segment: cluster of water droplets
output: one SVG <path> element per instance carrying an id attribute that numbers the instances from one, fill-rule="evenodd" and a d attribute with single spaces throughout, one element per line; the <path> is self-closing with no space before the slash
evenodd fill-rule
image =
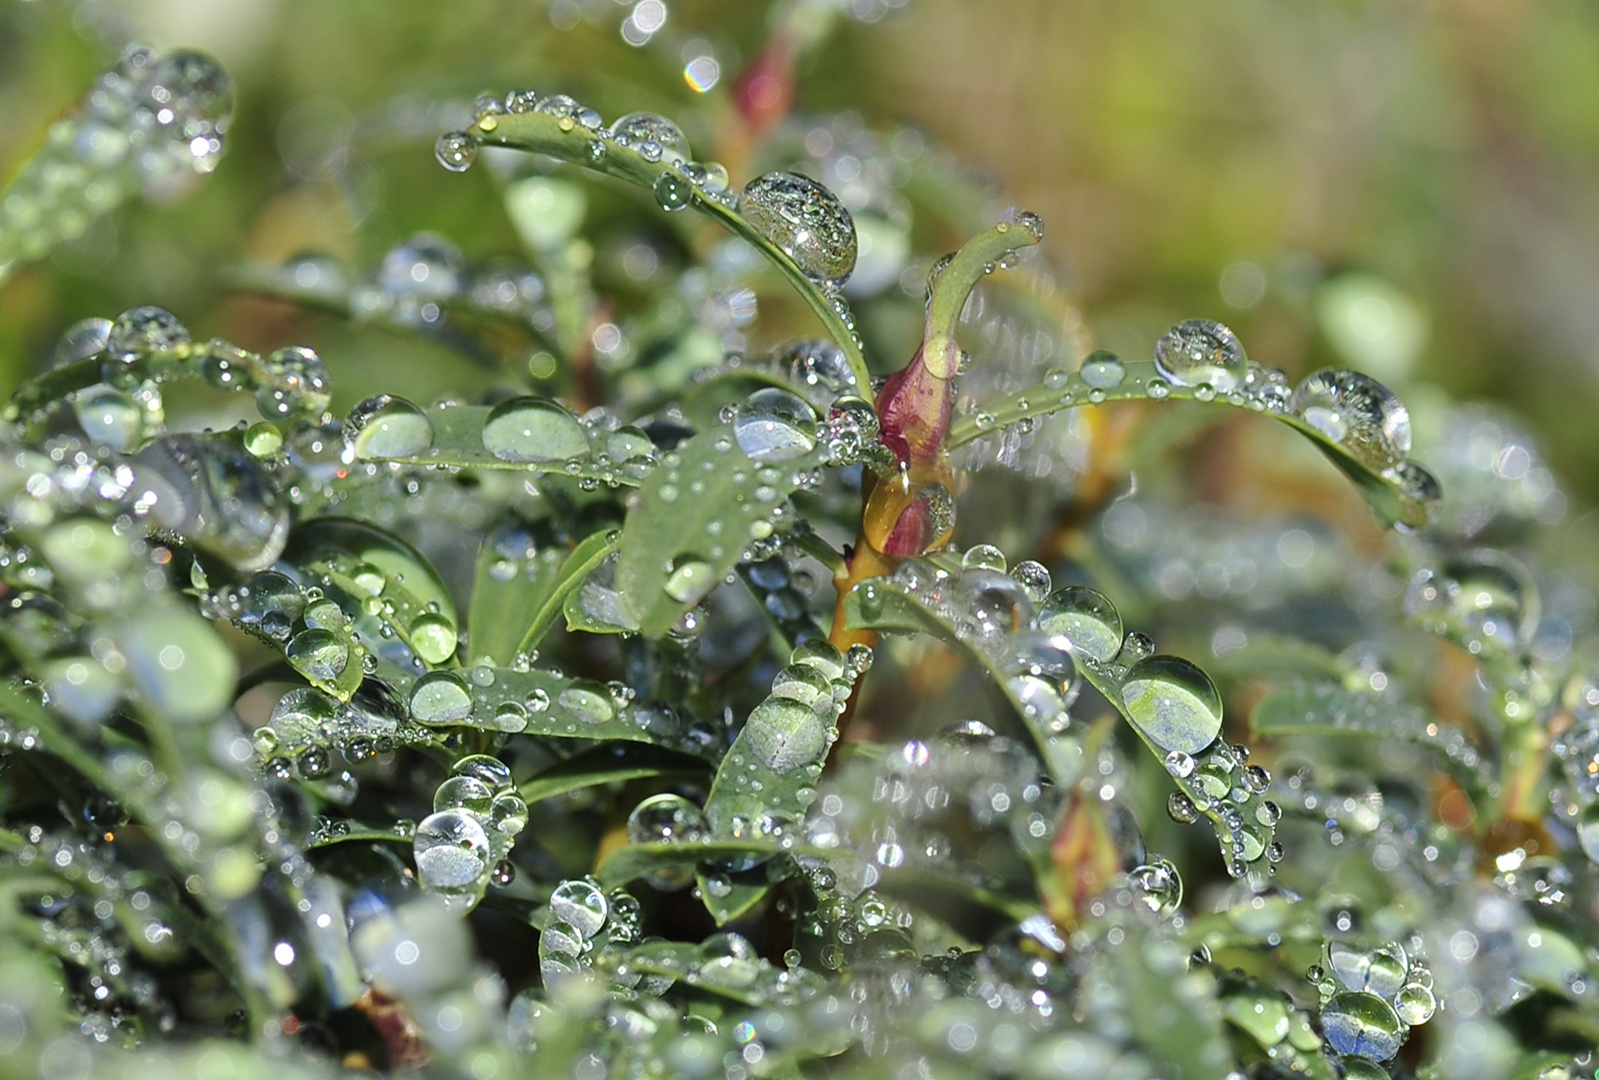
<path id="1" fill-rule="evenodd" d="M 1553 740 L 1551 750 L 1564 775 L 1565 785 L 1551 793 L 1551 800 L 1558 815 L 1575 828 L 1580 847 L 1590 861 L 1599 865 L 1599 682 L 1586 672 L 1580 672 L 1571 679 L 1563 696 L 1563 702 L 1571 718 L 1571 725 Z"/>
<path id="2" fill-rule="evenodd" d="M 473 755 L 459 759 L 434 794 L 432 813 L 417 823 L 411 843 L 418 878 L 426 889 L 445 898 L 454 910 L 470 910 L 482 897 L 490 884 L 508 884 L 514 873 L 506 859 L 517 836 L 527 824 L 528 806 L 517 793 L 508 768 L 498 759 L 488 755 Z M 604 907 L 601 903 L 600 917 L 603 922 Z"/>
<path id="3" fill-rule="evenodd" d="M 36 259 L 58 242 L 81 235 L 91 221 L 133 195 L 167 188 L 185 175 L 211 173 L 220 159 L 233 107 L 232 82 L 210 57 L 187 50 L 158 55 L 142 47 L 131 47 L 114 68 L 103 74 L 75 113 L 51 127 L 43 147 L 0 194 L 0 277 L 19 261 Z"/>
<path id="4" fill-rule="evenodd" d="M 1320 1001 L 1322 1030 L 1328 1042 L 1338 1054 L 1381 1062 L 1393 1059 L 1412 1028 L 1430 1021 L 1436 1009 L 1432 974 L 1421 957 L 1410 955 L 1401 943 L 1391 942 L 1368 949 L 1335 938 L 1325 944 L 1321 963 L 1310 967 L 1306 977 L 1315 985 Z M 1362 1075 L 1357 1065 L 1348 1075 Z"/>
<path id="5" fill-rule="evenodd" d="M 907 599 L 985 662 L 1045 749 L 1069 727 L 1068 709 L 1086 678 L 1134 724 L 1178 786 L 1169 807 L 1175 820 L 1193 821 L 1203 814 L 1215 823 L 1230 873 L 1237 877 L 1256 872 L 1263 878 L 1283 852 L 1272 836 L 1281 810 L 1263 796 L 1272 778 L 1262 766 L 1249 764 L 1247 747 L 1230 747 L 1220 738 L 1223 702 L 1205 671 L 1182 657 L 1157 653 L 1151 639 L 1137 632 L 1125 633 L 1119 612 L 1106 597 L 1083 585 L 1056 589 L 1046 568 L 1027 561 L 1006 572 L 1006 558 L 995 548 L 981 544 L 965 552 L 959 571 L 952 572 L 929 560 L 907 559 L 887 579 L 873 579 L 857 586 L 854 598 L 865 625 L 902 626 L 889 609 L 891 594 Z"/>

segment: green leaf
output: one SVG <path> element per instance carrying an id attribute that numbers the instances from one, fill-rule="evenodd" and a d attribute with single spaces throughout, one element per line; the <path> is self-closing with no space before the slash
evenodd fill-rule
<path id="1" fill-rule="evenodd" d="M 1037 708 L 1019 696 L 1002 668 L 998 654 L 963 636 L 945 614 L 924 602 L 922 594 L 909 592 L 891 578 L 875 578 L 861 583 L 846 596 L 844 606 L 846 629 L 909 634 L 926 634 L 955 647 L 983 670 L 1016 710 L 1044 762 L 1058 781 L 1070 782 L 1071 777 L 1061 771 L 1073 767 L 1054 761 L 1053 733 L 1040 723 Z"/>
<path id="2" fill-rule="evenodd" d="M 1130 940 L 1104 953 L 1105 966 L 1094 974 L 1111 982 L 1118 998 L 1123 1002 L 1122 1014 L 1130 1023 L 1139 1045 L 1163 1076 L 1181 1080 L 1204 1080 L 1224 1074 L 1233 1058 L 1222 1028 L 1221 1008 L 1204 989 L 1204 976 L 1186 971 L 1187 953 L 1177 941 L 1159 939 L 1149 927 L 1128 927 Z"/>
<path id="3" fill-rule="evenodd" d="M 1391 701 L 1370 692 L 1351 690 L 1337 683 L 1298 683 L 1277 688 L 1257 703 L 1249 719 L 1252 732 L 1261 737 L 1300 735 L 1388 738 L 1428 745 L 1439 751 L 1452 774 L 1478 791 L 1490 790 L 1495 779 L 1487 762 L 1459 727 L 1439 722 L 1429 711 L 1407 703 Z"/>
<path id="4" fill-rule="evenodd" d="M 647 161 L 636 150 L 619 145 L 602 134 L 562 118 L 540 113 L 521 113 L 485 118 L 472 128 L 472 135 L 486 145 L 501 146 L 544 154 L 652 191 L 663 175 L 688 182 L 672 160 Z M 817 317 L 846 356 L 860 386 L 870 386 L 870 373 L 853 332 L 853 323 L 841 299 L 835 300 L 807 277 L 789 255 L 753 227 L 734 209 L 733 200 L 690 184 L 690 205 L 751 245 L 779 270 Z"/>
<path id="5" fill-rule="evenodd" d="M 569 792 L 602 785 L 640 779 L 681 779 L 704 778 L 709 768 L 703 759 L 645 744 L 630 743 L 619 745 L 600 745 L 576 755 L 535 775 L 519 785 L 519 794 L 529 805 Z"/>
<path id="6" fill-rule="evenodd" d="M 429 467 L 549 473 L 611 487 L 635 487 L 655 466 L 654 447 L 642 433 L 626 428 L 615 431 L 584 423 L 557 403 L 545 398 L 521 397 L 492 406 L 441 404 L 425 411 L 402 398 L 387 398 L 388 415 L 404 417 L 404 437 L 384 437 L 385 412 L 362 418 L 360 405 L 349 422 L 356 429 L 352 442 L 357 459 Z M 391 433 L 398 429 L 392 420 L 388 421 Z"/>
<path id="7" fill-rule="evenodd" d="M 1172 384 L 1162 376 L 1152 361 L 1122 364 L 1126 374 L 1115 387 L 1095 387 L 1084 381 L 1082 373 L 1055 372 L 1043 383 L 1018 390 L 960 417 L 951 426 L 947 445 L 952 448 L 992 434 L 1008 425 L 1075 407 L 1126 401 L 1154 400 L 1149 393 L 1151 383 L 1164 388 L 1158 399 L 1166 401 L 1206 401 L 1213 406 L 1239 408 L 1261 412 L 1303 434 L 1351 480 L 1384 527 L 1424 528 L 1437 512 L 1436 481 L 1423 469 L 1408 460 L 1396 468 L 1378 472 L 1356 458 L 1341 443 L 1291 413 L 1265 409 L 1245 395 L 1217 395 L 1205 388 Z"/>
<path id="8" fill-rule="evenodd" d="M 537 646 L 590 573 L 614 551 L 620 534 L 611 528 L 589 535 L 570 551 L 559 545 L 537 547 L 533 532 L 519 523 L 508 522 L 486 536 L 477 559 L 468 638 L 472 658 L 505 665 Z"/>
<path id="9" fill-rule="evenodd" d="M 663 456 L 661 465 L 644 482 L 623 526 L 615 579 L 622 604 L 643 633 L 654 638 L 666 634 L 678 619 L 730 573 L 751 541 L 770 534 L 788 496 L 806 480 L 805 473 L 823 463 L 827 452 L 820 442 L 799 456 L 769 464 L 752 461 L 738 445 L 732 425 L 722 425 L 697 435 Z"/>
<path id="10" fill-rule="evenodd" d="M 836 852 L 793 844 L 786 847 L 774 838 L 753 836 L 739 839 L 721 839 L 681 843 L 659 842 L 625 845 L 614 850 L 596 867 L 595 876 L 606 888 L 622 885 L 653 872 L 709 862 L 723 863 L 742 859 L 769 859 L 783 856 L 828 861 L 836 857 Z"/>
<path id="11" fill-rule="evenodd" d="M 748 914 L 761 904 L 769 893 L 774 881 L 770 871 L 774 864 L 766 863 L 745 871 L 731 872 L 701 865 L 696 873 L 696 883 L 703 903 L 718 925 L 723 926 Z"/>

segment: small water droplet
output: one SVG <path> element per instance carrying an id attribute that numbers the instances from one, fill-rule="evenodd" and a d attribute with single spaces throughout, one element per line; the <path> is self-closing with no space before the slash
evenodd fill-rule
<path id="1" fill-rule="evenodd" d="M 356 458 L 379 460 L 417 457 L 433 445 L 434 435 L 431 425 L 421 408 L 406 399 L 389 395 L 378 395 L 364 400 L 351 409 L 344 423 L 343 434 Z"/>
<path id="2" fill-rule="evenodd" d="M 441 165 L 452 172 L 464 172 L 471 167 L 477 157 L 477 141 L 470 134 L 460 131 L 441 134 L 435 142 L 435 156 Z"/>

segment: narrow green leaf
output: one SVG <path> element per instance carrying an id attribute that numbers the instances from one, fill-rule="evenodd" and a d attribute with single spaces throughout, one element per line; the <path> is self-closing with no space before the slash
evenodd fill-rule
<path id="1" fill-rule="evenodd" d="M 644 744 L 631 743 L 619 745 L 600 745 L 576 755 L 531 777 L 519 786 L 519 794 L 529 805 L 569 792 L 602 785 L 640 779 L 684 779 L 703 778 L 708 772 L 708 764 L 702 759 Z"/>
<path id="2" fill-rule="evenodd" d="M 1084 380 L 1083 372 L 1054 373 L 1043 383 L 1018 390 L 960 417 L 951 426 L 948 443 L 951 448 L 982 438 L 1012 424 L 1075 407 L 1136 400 L 1197 401 L 1263 413 L 1303 434 L 1352 481 L 1383 526 L 1426 527 L 1436 513 L 1438 498 L 1437 482 L 1421 467 L 1410 461 L 1378 473 L 1355 457 L 1336 440 L 1292 413 L 1267 408 L 1257 399 L 1242 393 L 1221 396 L 1205 388 L 1172 384 L 1162 376 L 1152 361 L 1121 364 L 1125 374 L 1115 386 L 1095 386 Z M 1159 389 L 1152 396 L 1151 385 Z"/>
<path id="3" fill-rule="evenodd" d="M 585 423 L 549 398 L 522 397 L 492 406 L 441 404 L 425 411 L 400 398 L 388 398 L 386 410 L 366 403 L 357 406 L 348 423 L 353 430 L 353 449 L 357 459 L 431 467 L 549 473 L 610 487 L 634 487 L 655 465 L 654 447 L 641 432 L 625 428 L 615 431 Z M 390 417 L 403 416 L 403 429 Z"/>
<path id="4" fill-rule="evenodd" d="M 486 533 L 476 559 L 468 625 L 468 652 L 474 660 L 507 667 L 524 648 L 536 613 L 546 605 L 555 588 L 556 579 L 569 552 L 559 544 L 540 545 L 530 527 L 516 520 L 505 522 Z"/>
<path id="5" fill-rule="evenodd" d="M 1439 751 L 1452 775 L 1479 791 L 1486 791 L 1495 783 L 1491 768 L 1460 728 L 1440 722 L 1426 710 L 1407 703 L 1387 700 L 1373 693 L 1353 690 L 1332 682 L 1295 683 L 1275 689 L 1257 703 L 1250 717 L 1251 730 L 1259 737 L 1302 735 L 1388 738 L 1428 745 Z"/>
<path id="6" fill-rule="evenodd" d="M 870 386 L 870 374 L 842 300 L 835 300 L 808 278 L 789 255 L 753 227 L 736 210 L 732 197 L 694 185 L 670 158 L 649 162 L 632 148 L 622 146 L 599 133 L 565 119 L 535 112 L 487 117 L 472 128 L 472 134 L 483 143 L 543 154 L 607 175 L 653 192 L 663 175 L 683 182 L 692 191 L 689 206 L 715 220 L 753 247 L 778 269 L 826 328 L 830 337 L 843 349 L 859 385 Z"/>
<path id="7" fill-rule="evenodd" d="M 722 425 L 695 436 L 667 454 L 643 484 L 623 526 L 615 579 L 623 606 L 644 634 L 655 637 L 666 634 L 679 618 L 730 573 L 751 541 L 770 535 L 789 495 L 806 480 L 806 472 L 824 463 L 826 451 L 819 442 L 784 460 L 765 463 L 749 459 L 735 438 L 733 425 Z"/>
<path id="8" fill-rule="evenodd" d="M 767 859 L 782 856 L 828 861 L 836 857 L 836 852 L 793 844 L 786 847 L 775 838 L 752 836 L 740 839 L 720 839 L 698 842 L 629 844 L 612 851 L 595 870 L 595 877 L 607 888 L 624 884 L 653 872 L 707 862 L 725 862 L 742 859 Z"/>

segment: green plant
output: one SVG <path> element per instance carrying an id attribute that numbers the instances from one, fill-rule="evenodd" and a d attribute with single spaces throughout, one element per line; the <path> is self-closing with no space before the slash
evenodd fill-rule
<path id="1" fill-rule="evenodd" d="M 402 243 L 365 277 L 321 254 L 229 270 L 233 284 L 439 341 L 491 367 L 492 390 L 423 404 L 380 393 L 334 420 L 328 363 L 295 345 L 259 356 L 148 306 L 74 325 L 6 412 L 0 761 L 0 1049 L 8 1075 L 331 1073 L 341 1065 L 458 1075 L 1205 1077 L 1560 1077 L 1596 1067 L 1599 703 L 1590 648 L 1568 636 L 1588 543 L 1545 530 L 1559 497 L 1529 440 L 1485 411 L 1433 402 L 1416 456 L 1407 408 L 1369 376 L 1328 368 L 1291 385 L 1216 322 L 1179 323 L 1139 362 L 1084 348 L 1042 260 L 1037 216 L 994 213 L 921 144 L 836 121 L 815 145 L 780 125 L 797 53 L 822 39 L 815 7 L 790 5 L 747 72 L 720 143 L 766 169 L 739 186 L 662 115 L 604 116 L 563 93 L 488 95 L 434 149 L 446 169 L 491 169 L 523 256 L 474 264 L 436 234 Z M 41 255 L 134 192 L 216 166 L 232 112 L 228 77 L 200 54 L 130 52 L 0 195 L 0 276 Z M 1283 428 L 1256 514 L 1195 505 L 1216 453 L 1186 477 L 1173 452 L 1204 431 L 1249 439 Z M 732 353 L 758 308 L 817 334 L 754 358 Z M 165 424 L 188 382 L 193 416 L 248 394 L 259 418 L 217 431 Z M 916 274 L 908 206 L 970 240 Z M 1343 472 L 1388 535 L 1349 518 L 1298 438 Z M 625 251 L 637 272 L 596 260 L 596 234 L 620 221 L 665 231 Z M 587 200 L 607 199 L 607 221 L 584 223 Z"/>

